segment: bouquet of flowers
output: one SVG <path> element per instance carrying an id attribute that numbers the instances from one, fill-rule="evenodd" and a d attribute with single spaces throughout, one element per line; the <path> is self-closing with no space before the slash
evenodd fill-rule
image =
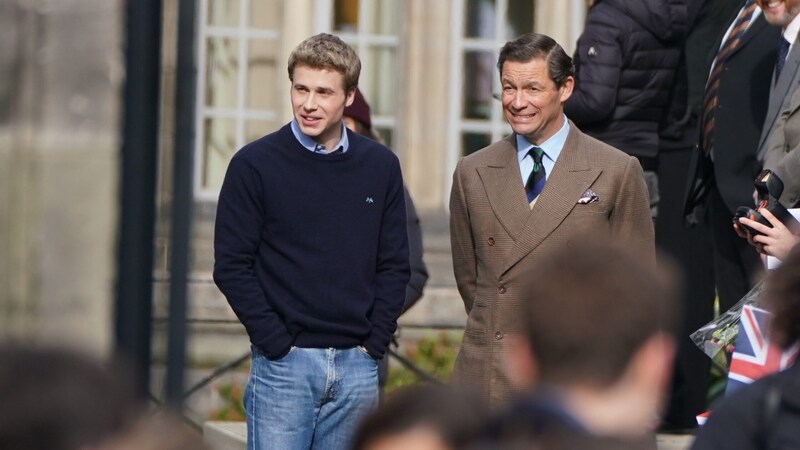
<path id="1" fill-rule="evenodd" d="M 725 373 L 729 371 L 730 363 L 735 341 L 738 334 L 742 308 L 747 304 L 758 305 L 758 299 L 763 289 L 764 281 L 762 280 L 755 286 L 736 304 L 730 309 L 721 314 L 716 318 L 690 335 L 693 342 L 707 355 L 711 358 L 713 364 Z"/>

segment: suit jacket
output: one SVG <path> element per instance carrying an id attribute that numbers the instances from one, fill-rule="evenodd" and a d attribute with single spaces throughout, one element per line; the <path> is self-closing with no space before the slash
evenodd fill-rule
<path id="1" fill-rule="evenodd" d="M 800 45 L 794 45 L 787 59 L 780 77 L 772 88 L 769 100 L 769 106 L 760 141 L 758 157 L 763 164 L 763 168 L 773 170 L 784 183 L 784 191 L 780 198 L 781 203 L 788 207 L 792 207 L 800 201 L 800 152 L 794 150 L 800 147 L 800 97 L 797 89 L 800 85 Z"/>
<path id="2" fill-rule="evenodd" d="M 780 28 L 768 25 L 762 13 L 750 26 L 742 37 L 739 45 L 725 62 L 725 69 L 721 76 L 717 99 L 718 105 L 715 116 L 713 164 L 702 147 L 702 137 L 691 162 L 684 211 L 689 222 L 700 220 L 694 215 L 696 207 L 703 204 L 708 190 L 714 183 L 732 215 L 738 206 L 752 205 L 753 181 L 761 170 L 761 165 L 757 157 L 758 145 L 767 111 L 769 93 L 776 56 Z M 723 37 L 719 36 L 709 57 L 713 61 Z"/>
<path id="3" fill-rule="evenodd" d="M 477 390 L 483 399 L 497 406 L 513 392 L 504 370 L 504 338 L 516 328 L 514 320 L 523 302 L 532 301 L 519 289 L 526 277 L 535 276 L 537 267 L 547 264 L 548 253 L 580 241 L 582 237 L 617 240 L 641 252 L 644 261 L 654 263 L 654 232 L 649 207 L 649 198 L 641 167 L 636 159 L 583 133 L 571 122 L 568 137 L 542 192 L 531 210 L 521 179 L 514 134 L 460 160 L 455 171 L 450 199 L 452 252 L 455 278 L 468 315 L 463 341 L 454 369 L 454 382 Z M 596 194 L 598 201 L 585 204 L 576 203 L 589 188 Z"/>

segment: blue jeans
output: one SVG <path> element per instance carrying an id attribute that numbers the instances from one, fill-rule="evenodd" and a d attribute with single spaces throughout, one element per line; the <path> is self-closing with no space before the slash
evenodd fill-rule
<path id="1" fill-rule="evenodd" d="M 258 348 L 252 347 L 252 360 L 250 374 L 243 401 L 247 414 L 247 450 L 279 449 L 284 450 L 309 449 L 332 450 L 349 448 L 356 428 L 365 415 L 377 405 L 379 392 L 376 361 L 360 348 L 341 349 L 301 348 L 293 347 L 287 355 L 278 360 L 269 360 Z"/>

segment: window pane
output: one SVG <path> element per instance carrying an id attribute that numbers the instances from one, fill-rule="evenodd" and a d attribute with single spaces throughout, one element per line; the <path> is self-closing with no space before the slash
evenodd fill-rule
<path id="1" fill-rule="evenodd" d="M 491 113 L 492 101 L 496 101 L 492 98 L 493 80 L 498 77 L 495 66 L 495 58 L 492 52 L 483 52 L 471 51 L 465 53 L 464 61 L 465 65 L 464 72 L 464 91 L 462 96 L 464 100 L 463 111 L 463 118 L 480 119 L 488 119 Z"/>
<path id="2" fill-rule="evenodd" d="M 277 130 L 280 126 L 277 122 L 258 120 L 248 120 L 245 124 L 245 141 L 249 143 Z"/>
<path id="3" fill-rule="evenodd" d="M 362 91 L 371 107 L 372 115 L 395 115 L 395 95 L 397 83 L 396 72 L 396 52 L 394 48 L 388 47 L 372 47 L 367 50 L 367 57 L 362 58 L 362 78 L 368 78 L 367 82 L 359 84 L 367 88 Z"/>
<path id="4" fill-rule="evenodd" d="M 522 34 L 532 32 L 534 20 L 534 10 L 533 1 L 529 0 L 509 0 L 507 15 L 508 28 L 506 31 L 506 39 L 510 40 Z"/>
<path id="5" fill-rule="evenodd" d="M 206 106 L 217 108 L 236 107 L 238 80 L 238 40 L 225 38 L 208 38 L 207 44 L 205 102 Z"/>
<path id="6" fill-rule="evenodd" d="M 283 13 L 282 8 L 283 2 L 278 0 L 250 0 L 249 23 L 250 27 L 262 29 L 277 30 L 280 24 L 280 19 Z"/>
<path id="7" fill-rule="evenodd" d="M 364 17 L 367 33 L 382 35 L 382 34 L 393 35 L 397 34 L 399 16 L 400 16 L 397 0 L 372 0 L 369 4 L 369 10 L 371 17 Z"/>
<path id="8" fill-rule="evenodd" d="M 204 120 L 203 133 L 203 163 L 202 186 L 207 189 L 211 189 L 218 190 L 221 186 L 230 159 L 237 149 L 235 133 L 236 122 L 232 119 L 221 119 L 209 118 Z"/>
<path id="9" fill-rule="evenodd" d="M 379 134 L 382 143 L 391 149 L 394 149 L 393 134 L 393 130 L 389 128 L 380 128 L 374 127 L 374 130 Z"/>
<path id="10" fill-rule="evenodd" d="M 277 109 L 278 96 L 277 90 L 277 78 L 278 74 L 276 62 L 278 47 L 276 41 L 260 40 L 250 40 L 248 51 L 247 86 L 246 101 L 248 108 L 273 111 Z"/>
<path id="11" fill-rule="evenodd" d="M 240 8 L 240 0 L 208 0 L 208 24 L 214 26 L 239 26 Z"/>
<path id="12" fill-rule="evenodd" d="M 468 155 L 487 146 L 491 143 L 491 139 L 490 135 L 474 133 L 463 133 L 462 136 L 462 155 Z"/>
<path id="13" fill-rule="evenodd" d="M 466 7 L 465 36 L 472 38 L 495 38 L 495 20 L 496 4 L 494 0 L 467 0 Z"/>
<path id="14" fill-rule="evenodd" d="M 359 13 L 359 0 L 334 0 L 334 30 L 338 32 L 356 32 L 358 27 Z"/>

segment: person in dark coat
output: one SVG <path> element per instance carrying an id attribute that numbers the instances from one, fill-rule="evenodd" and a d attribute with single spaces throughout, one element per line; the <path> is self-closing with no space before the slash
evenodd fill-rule
<path id="1" fill-rule="evenodd" d="M 412 199 L 406 187 L 404 185 L 404 193 L 406 205 L 407 228 L 409 251 L 409 261 L 411 272 L 410 278 L 406 288 L 403 313 L 409 309 L 421 299 L 428 276 L 427 268 L 423 259 L 423 251 L 422 232 L 418 215 Z M 371 109 L 360 90 L 356 88 L 353 103 L 345 108 L 343 118 L 345 125 L 351 130 L 380 142 L 380 138 L 372 127 Z M 379 385 L 382 389 L 388 381 L 388 358 L 383 358 L 379 363 Z"/>
<path id="2" fill-rule="evenodd" d="M 739 206 L 753 205 L 753 181 L 761 170 L 761 164 L 757 158 L 758 145 L 767 112 L 770 88 L 777 55 L 777 43 L 781 33 L 781 28 L 769 25 L 764 14 L 758 13 L 752 19 L 736 45 L 723 59 L 724 69 L 719 76 L 714 111 L 714 126 L 708 142 L 701 136 L 690 162 L 684 209 L 687 225 L 705 222 L 708 226 L 713 249 L 715 278 L 720 310 L 728 310 L 754 286 L 754 280 L 763 267 L 756 251 L 736 234 L 732 226 L 732 217 Z M 746 1 L 740 0 L 738 9 L 734 10 L 727 20 L 728 25 L 716 39 L 707 63 L 717 65 L 725 39 L 742 11 L 746 9 Z M 702 306 L 707 321 L 713 319 L 713 305 L 707 304 Z"/>
<path id="3" fill-rule="evenodd" d="M 669 405 L 662 419 L 661 432 L 685 432 L 697 427 L 696 416 L 707 410 L 707 394 L 710 377 L 710 360 L 689 338 L 690 334 L 711 320 L 713 304 L 716 296 L 711 238 L 706 223 L 700 222 L 689 228 L 685 226 L 683 207 L 689 167 L 699 137 L 702 99 L 711 64 L 709 56 L 715 41 L 726 31 L 731 17 L 740 8 L 740 0 L 688 0 L 687 36 L 667 118 L 660 132 L 660 143 L 658 155 L 659 215 L 655 225 L 657 246 L 663 253 L 677 260 L 683 276 L 683 314 L 678 340 L 678 348 Z"/>
<path id="4" fill-rule="evenodd" d="M 670 94 L 680 60 L 683 41 L 686 30 L 686 0 L 594 0 L 588 12 L 584 31 L 578 40 L 575 56 L 575 86 L 572 97 L 565 103 L 565 113 L 585 133 L 638 158 L 644 169 L 650 195 L 651 213 L 655 218 L 658 199 L 656 171 L 659 142 L 659 125 L 663 120 L 670 102 Z"/>
<path id="5" fill-rule="evenodd" d="M 698 432 L 692 450 L 720 449 L 733 450 L 766 449 L 800 449 L 800 364 L 796 360 L 793 365 L 782 372 L 765 377 L 741 389 L 723 401 L 711 414 L 707 422 Z M 770 341 L 784 350 L 800 343 L 800 246 L 796 245 L 782 265 L 769 275 L 761 300 L 765 308 L 771 312 Z"/>

